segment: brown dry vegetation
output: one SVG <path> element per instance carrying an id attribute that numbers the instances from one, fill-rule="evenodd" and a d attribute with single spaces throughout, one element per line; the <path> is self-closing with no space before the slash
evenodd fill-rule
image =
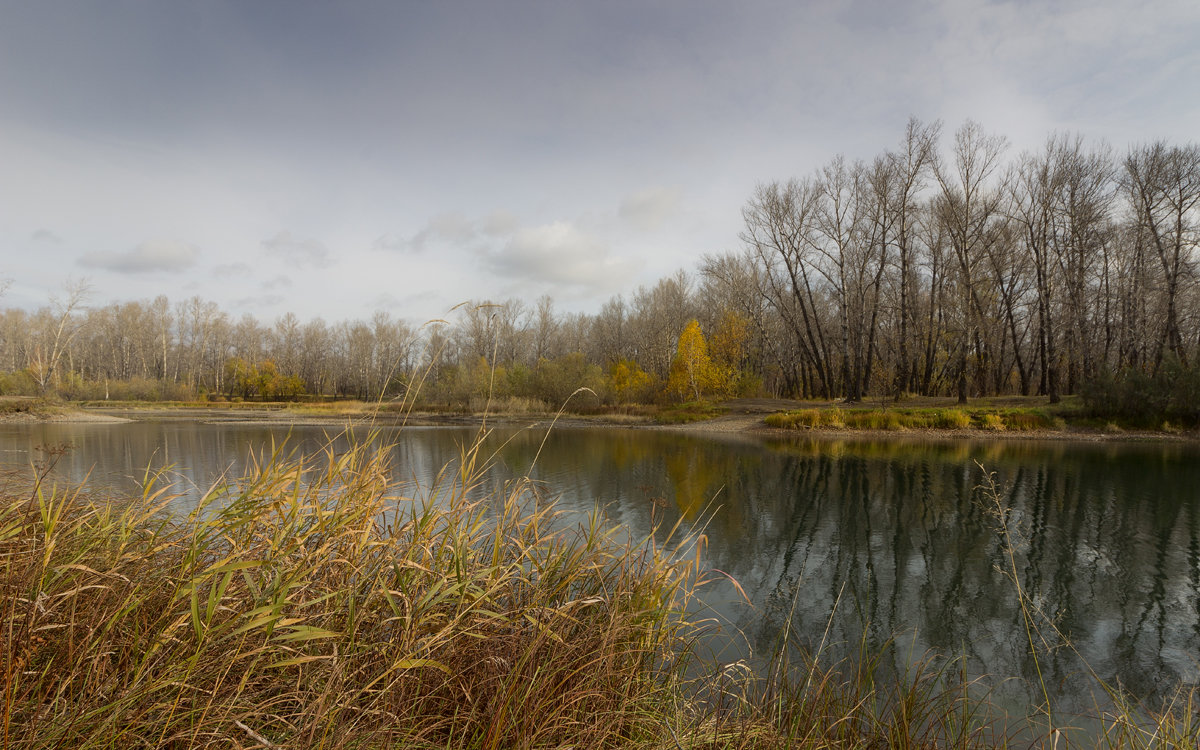
<path id="1" fill-rule="evenodd" d="M 186 518 L 168 512 L 169 490 L 149 477 L 142 497 L 114 501 L 49 483 L 47 467 L 5 477 L 0 492 L 0 665 L 3 669 L 0 746 L 6 748 L 391 748 L 408 747 L 523 748 L 995 747 L 1008 744 L 1011 731 L 954 671 L 930 660 L 899 679 L 879 680 L 869 652 L 858 663 L 826 666 L 804 658 L 791 663 L 784 647 L 766 671 L 696 661 L 691 650 L 703 621 L 694 598 L 705 572 L 680 549 L 703 549 L 700 539 L 625 541 L 598 516 L 570 525 L 519 481 L 496 493 L 480 493 L 477 482 L 488 459 L 473 447 L 417 497 L 397 496 L 382 447 L 368 438 L 347 451 L 295 457 L 278 447 L 245 476 L 213 488 Z M 1189 695 L 1179 710 L 1154 716 L 1130 709 L 1109 718 L 1113 747 L 1158 747 L 1167 741 L 1196 742 Z M 1046 729 L 1036 722 L 1019 727 L 1039 743 Z"/>

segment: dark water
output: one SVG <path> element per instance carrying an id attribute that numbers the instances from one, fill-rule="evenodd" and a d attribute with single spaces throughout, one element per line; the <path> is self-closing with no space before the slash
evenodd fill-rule
<path id="1" fill-rule="evenodd" d="M 1051 697 L 1062 711 L 1088 711 L 1096 685 L 1086 668 L 1153 705 L 1180 683 L 1200 682 L 1200 448 L 1188 445 L 1036 443 L 1027 441 L 968 443 L 901 441 L 755 441 L 707 438 L 639 430 L 559 429 L 542 445 L 542 431 L 498 431 L 488 440 L 483 455 L 494 455 L 493 481 L 529 473 L 569 510 L 589 510 L 597 505 L 636 536 L 649 533 L 653 520 L 687 529 L 707 518 L 707 563 L 739 581 L 751 603 L 744 602 L 731 584 L 713 586 L 705 598 L 724 625 L 720 659 L 770 652 L 788 620 L 797 642 L 834 660 L 895 638 L 883 668 L 900 670 L 927 652 L 963 659 L 970 675 L 987 674 L 999 702 L 1028 706 L 1040 696 L 1015 586 L 1005 573 L 1013 565 L 1030 602 L 1052 619 L 1069 644 L 1042 625 L 1049 647 L 1038 655 Z M 0 425 L 0 463 L 27 466 L 39 446 L 71 443 L 54 473 L 76 481 L 90 472 L 94 482 L 134 488 L 148 466 L 173 465 L 172 474 L 189 503 L 223 471 L 240 472 L 248 455 L 286 437 L 288 430 L 250 425 L 169 423 Z M 408 428 L 386 436 L 394 441 L 397 476 L 426 487 L 441 467 L 455 463 L 474 429 Z M 978 485 L 984 476 L 976 461 L 997 474 L 1014 542 L 1011 562 Z M 327 428 L 293 428 L 289 446 L 312 449 L 327 440 Z"/>

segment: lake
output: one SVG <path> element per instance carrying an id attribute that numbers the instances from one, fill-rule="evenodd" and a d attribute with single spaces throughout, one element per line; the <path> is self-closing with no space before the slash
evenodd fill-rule
<path id="1" fill-rule="evenodd" d="M 494 456 L 490 483 L 528 474 L 570 514 L 599 508 L 636 538 L 678 524 L 685 533 L 704 523 L 707 564 L 738 581 L 749 602 L 729 583 L 711 585 L 704 598 L 722 629 L 710 639 L 719 660 L 771 653 L 786 623 L 796 643 L 835 661 L 894 640 L 882 668 L 899 671 L 926 652 L 963 659 L 968 675 L 992 675 L 993 697 L 1004 705 L 1029 706 L 1040 694 L 1015 587 L 1005 573 L 1013 564 L 1030 601 L 1053 621 L 1069 645 L 1043 627 L 1049 648 L 1038 656 L 1052 697 L 1061 711 L 1087 712 L 1096 686 L 1084 667 L 1153 704 L 1178 684 L 1200 682 L 1200 449 L 1187 443 L 1152 444 L 991 441 L 768 439 L 611 428 L 560 428 L 544 441 L 544 430 L 497 429 L 486 441 L 484 455 Z M 276 441 L 307 451 L 324 444 L 338 426 L 282 427 L 166 421 L 116 424 L 60 423 L 0 426 L 0 464 L 8 468 L 28 466 L 43 446 L 69 445 L 51 476 L 124 490 L 135 489 L 148 467 L 169 466 L 182 510 L 223 473 L 239 474 L 249 455 Z M 395 474 L 413 494 L 428 488 L 441 467 L 454 464 L 476 428 L 384 429 L 394 448 Z M 996 474 L 1014 542 L 1011 561 L 979 487 L 984 475 L 978 463 Z"/>

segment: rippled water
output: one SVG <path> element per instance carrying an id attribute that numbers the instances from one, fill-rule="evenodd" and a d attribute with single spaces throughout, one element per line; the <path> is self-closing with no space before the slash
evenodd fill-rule
<path id="1" fill-rule="evenodd" d="M 996 520 L 978 490 L 984 467 L 996 473 L 1013 537 L 1017 577 L 1030 599 L 1067 636 L 1067 644 L 1043 626 L 1050 648 L 1038 656 L 1052 696 L 1060 709 L 1086 711 L 1096 686 L 1084 667 L 1152 703 L 1180 682 L 1200 682 L 1200 448 L 1184 444 L 1085 444 L 1021 441 L 962 442 L 721 439 L 642 430 L 560 428 L 543 443 L 542 431 L 497 431 L 487 441 L 483 455 L 494 456 L 493 482 L 528 473 L 571 512 L 599 507 L 636 536 L 650 533 L 652 521 L 686 530 L 706 519 L 707 563 L 738 580 L 750 603 L 731 584 L 713 586 L 705 597 L 725 629 L 714 641 L 726 659 L 769 652 L 788 621 L 797 642 L 835 659 L 896 639 L 884 668 L 900 670 L 925 652 L 963 658 L 971 675 L 988 674 L 1000 700 L 1016 704 L 1036 702 L 1034 665 Z M 7 466 L 28 465 L 40 446 L 70 443 L 54 475 L 133 489 L 148 467 L 170 465 L 186 506 L 223 472 L 239 473 L 249 454 L 287 437 L 289 446 L 308 451 L 326 442 L 331 428 L 277 428 L 247 424 L 160 423 L 0 425 L 0 462 Z M 455 464 L 475 429 L 409 428 L 392 433 L 397 477 L 427 488 L 442 467 Z"/>

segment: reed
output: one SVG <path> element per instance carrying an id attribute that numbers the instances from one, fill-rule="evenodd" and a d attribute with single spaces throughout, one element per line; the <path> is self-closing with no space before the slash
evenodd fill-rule
<path id="1" fill-rule="evenodd" d="M 917 430 L 960 430 L 973 428 L 991 432 L 1014 431 L 1021 432 L 1042 430 L 1057 431 L 1065 427 L 1065 421 L 1036 409 L 942 408 L 835 408 L 809 408 L 768 415 L 764 420 L 768 426 L 789 429 L 814 429 L 892 431 Z"/>
<path id="2" fill-rule="evenodd" d="M 683 653 L 691 565 L 652 543 L 623 542 L 596 517 L 566 532 L 555 510 L 532 503 L 528 482 L 516 482 L 498 494 L 481 496 L 475 483 L 486 458 L 465 449 L 457 473 L 447 473 L 421 498 L 395 496 L 385 451 L 368 441 L 339 454 L 331 444 L 321 456 L 299 457 L 274 449 L 246 476 L 213 488 L 185 519 L 165 514 L 171 495 L 154 481 L 132 502 L 91 499 L 83 491 L 38 483 L 27 491 L 9 481 L 0 515 L 0 580 L 5 610 L 0 652 L 5 668 L 1 743 L 5 747 L 494 747 L 639 744 L 661 735 L 660 709 L 675 689 L 674 654 Z"/>
<path id="3" fill-rule="evenodd" d="M 429 486 L 405 493 L 395 482 L 388 448 L 369 436 L 345 448 L 333 439 L 317 454 L 300 456 L 279 445 L 263 451 L 247 474 L 215 485 L 186 517 L 170 511 L 171 488 L 148 474 L 140 497 L 113 500 L 51 483 L 48 467 L 0 478 L 0 662 L 3 666 L 0 748 L 611 748 L 1004 748 L 1015 734 L 951 659 L 898 659 L 863 645 L 857 658 L 826 665 L 821 649 L 807 654 L 785 629 L 766 669 L 706 663 L 696 656 L 695 640 L 709 624 L 696 596 L 710 574 L 701 567 L 703 536 L 681 537 L 664 529 L 636 540 L 595 513 L 578 522 L 565 518 L 524 479 L 485 492 L 482 479 L 491 462 L 476 442 Z M 1099 737 L 1110 747 L 1165 747 L 1196 740 L 1196 694 L 1181 692 L 1177 706 L 1149 713 L 1115 691 Z M 885 676 L 879 665 L 898 661 L 915 665 L 899 676 Z M 1018 745 L 1053 746 L 1058 736 L 1044 735 Z"/>

